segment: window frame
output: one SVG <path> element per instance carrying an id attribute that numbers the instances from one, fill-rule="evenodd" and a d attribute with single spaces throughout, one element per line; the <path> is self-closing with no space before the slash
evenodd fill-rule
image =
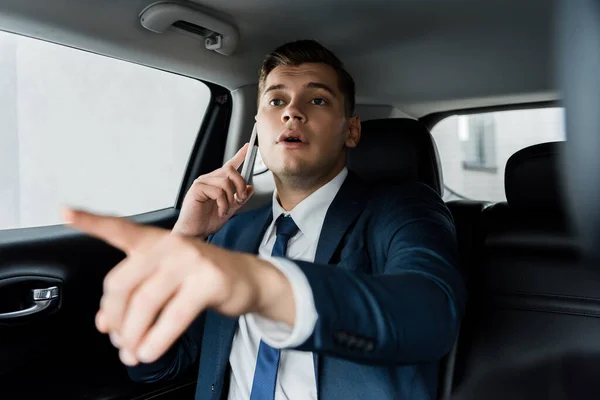
<path id="1" fill-rule="evenodd" d="M 507 104 L 460 109 L 455 109 L 427 114 L 417 119 L 425 126 L 431 133 L 435 126 L 447 118 L 458 116 L 506 111 L 513 111 L 563 107 L 565 106 L 561 100 L 550 100 L 546 101 Z M 444 192 L 448 192 L 462 200 L 482 202 L 488 204 L 494 204 L 494 201 L 479 200 L 470 198 L 458 193 L 451 188 L 447 186 L 445 181 L 442 183 Z M 467 170 L 495 172 L 496 171 L 485 168 L 476 168 L 468 166 L 466 168 L 463 162 L 463 168 Z"/>
<path id="2" fill-rule="evenodd" d="M 105 54 L 99 54 L 85 49 L 73 48 L 75 50 L 128 63 L 197 81 L 205 85 L 209 90 L 209 97 L 207 106 L 200 124 L 198 125 L 180 182 L 179 189 L 173 195 L 174 200 L 171 206 L 123 216 L 136 222 L 161 226 L 172 217 L 173 213 L 178 214 L 186 194 L 196 177 L 200 175 L 221 167 L 226 145 L 232 113 L 232 105 L 233 99 L 230 90 L 217 84 L 195 77 L 146 64 L 142 64 Z M 51 237 L 64 234 L 64 226 L 60 224 L 22 227 L 5 229 L 0 229 L 0 243 L 26 238 L 30 240 Z M 39 38 L 30 38 L 35 40 L 59 46 L 68 46 Z M 28 36 L 8 31 L 2 31 L 19 36 Z"/>
<path id="3" fill-rule="evenodd" d="M 561 100 L 550 100 L 548 101 L 496 105 L 470 108 L 460 109 L 455 109 L 427 114 L 417 119 L 430 131 L 439 123 L 443 120 L 449 117 L 454 116 L 485 113 L 503 111 L 512 111 L 532 109 L 546 108 L 565 107 Z"/>

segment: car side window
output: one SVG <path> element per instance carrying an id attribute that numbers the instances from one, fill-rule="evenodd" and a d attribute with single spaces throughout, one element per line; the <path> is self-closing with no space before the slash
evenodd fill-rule
<path id="1" fill-rule="evenodd" d="M 504 186 L 504 172 L 506 163 L 512 154 L 526 147 L 539 143 L 566 140 L 564 121 L 564 109 L 559 107 L 540 108 L 502 111 L 473 114 L 455 115 L 444 119 L 434 126 L 431 132 L 435 140 L 441 160 L 445 188 L 444 193 L 444 201 L 464 199 L 492 202 L 506 201 Z"/>
<path id="2" fill-rule="evenodd" d="M 174 206 L 190 153 L 210 100 L 210 90 L 206 84 L 197 80 L 84 51 L 0 31 L 0 192 L 0 229 L 34 227 L 61 223 L 60 206 L 69 205 L 121 216 L 138 214 Z"/>

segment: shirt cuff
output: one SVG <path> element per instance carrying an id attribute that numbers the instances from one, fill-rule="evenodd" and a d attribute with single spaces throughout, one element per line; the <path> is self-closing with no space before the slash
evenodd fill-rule
<path id="1" fill-rule="evenodd" d="M 247 323 L 253 327 L 260 334 L 263 341 L 272 347 L 279 349 L 297 347 L 304 343 L 312 334 L 314 330 L 318 316 L 314 302 L 312 290 L 306 277 L 300 268 L 292 261 L 288 259 L 277 257 L 261 257 L 270 262 L 282 272 L 287 278 L 291 285 L 295 303 L 296 312 L 295 325 L 293 328 L 283 322 L 275 321 L 261 316 L 255 313 L 246 314 Z"/>

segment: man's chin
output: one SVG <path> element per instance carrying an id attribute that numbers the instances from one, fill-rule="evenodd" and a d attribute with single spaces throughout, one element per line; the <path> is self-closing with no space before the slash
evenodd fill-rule
<path id="1" fill-rule="evenodd" d="M 274 175 L 275 175 L 282 179 L 285 178 L 294 178 L 312 176 L 313 174 L 310 169 L 299 167 L 291 168 L 287 167 L 272 171 Z"/>
<path id="2" fill-rule="evenodd" d="M 317 174 L 316 170 L 309 165 L 297 164 L 292 165 L 286 165 L 279 168 L 271 169 L 274 175 L 276 176 L 281 180 L 286 180 L 309 179 Z"/>

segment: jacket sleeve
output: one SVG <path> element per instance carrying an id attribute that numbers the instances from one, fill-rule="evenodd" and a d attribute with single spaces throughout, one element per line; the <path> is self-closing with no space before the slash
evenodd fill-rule
<path id="1" fill-rule="evenodd" d="M 455 340 L 464 307 L 466 293 L 463 280 L 458 268 L 455 229 L 450 212 L 437 194 L 425 190 L 416 196 L 401 196 L 379 209 L 374 219 L 375 229 L 369 229 L 371 237 L 364 238 L 374 255 L 370 255 L 374 273 L 357 272 L 344 264 L 353 260 L 342 260 L 341 265 L 335 266 L 296 261 L 310 283 L 318 316 L 314 331 L 307 341 L 296 348 L 300 350 L 317 352 L 372 365 L 386 365 L 409 364 L 438 360 L 450 350 Z"/>
<path id="2" fill-rule="evenodd" d="M 204 314 L 197 319 L 163 356 L 153 363 L 145 364 L 141 363 L 133 367 L 127 367 L 127 371 L 131 379 L 136 382 L 152 383 L 157 381 L 174 379 L 187 371 L 189 367 L 195 363 L 199 356 L 202 336 L 202 327 L 204 318 Z"/>

